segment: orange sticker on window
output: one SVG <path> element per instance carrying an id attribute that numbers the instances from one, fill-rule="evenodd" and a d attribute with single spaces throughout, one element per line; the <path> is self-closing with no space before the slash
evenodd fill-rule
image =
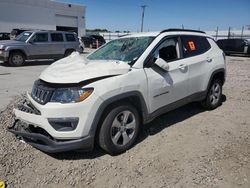
<path id="1" fill-rule="evenodd" d="M 188 44 L 191 51 L 197 50 L 196 49 L 196 47 L 193 41 L 189 41 Z"/>

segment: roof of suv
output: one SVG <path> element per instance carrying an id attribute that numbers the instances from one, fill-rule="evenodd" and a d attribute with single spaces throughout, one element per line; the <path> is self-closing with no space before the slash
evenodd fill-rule
<path id="1" fill-rule="evenodd" d="M 196 30 L 182 29 L 167 29 L 162 31 L 156 32 L 147 32 L 141 33 L 129 34 L 122 37 L 120 38 L 135 37 L 154 37 L 158 36 L 158 35 L 163 33 L 178 34 L 190 34 L 194 35 L 207 36 L 207 34 L 205 32 Z"/>
<path id="2" fill-rule="evenodd" d="M 53 32 L 58 33 L 63 33 L 76 34 L 74 32 L 62 31 L 48 30 L 28 30 L 24 32 L 33 32 L 46 33 L 55 33 Z"/>

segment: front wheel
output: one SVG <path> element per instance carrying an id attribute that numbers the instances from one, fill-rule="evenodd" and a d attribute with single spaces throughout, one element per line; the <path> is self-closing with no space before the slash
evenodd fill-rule
<path id="1" fill-rule="evenodd" d="M 14 66 L 21 66 L 25 64 L 25 59 L 24 55 L 20 52 L 12 52 L 10 55 L 9 59 L 8 61 L 9 65 Z"/>
<path id="2" fill-rule="evenodd" d="M 202 106 L 209 110 L 212 110 L 216 108 L 221 104 L 222 96 L 222 81 L 218 79 L 215 79 L 212 83 L 208 91 L 206 98 L 202 102 Z"/>
<path id="3" fill-rule="evenodd" d="M 136 139 L 139 131 L 139 116 L 138 112 L 135 107 L 130 104 L 126 103 L 122 103 L 120 104 L 115 106 L 110 109 L 110 111 L 105 118 L 103 123 L 100 129 L 99 136 L 99 143 L 100 147 L 109 153 L 113 155 L 121 153 L 131 148 L 135 142 Z"/>

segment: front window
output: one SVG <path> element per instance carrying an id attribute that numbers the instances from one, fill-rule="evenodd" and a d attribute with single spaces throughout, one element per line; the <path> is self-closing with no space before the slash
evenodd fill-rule
<path id="1" fill-rule="evenodd" d="M 153 54 L 155 60 L 159 58 L 160 58 L 167 62 L 173 61 L 179 59 L 180 59 L 180 55 L 178 39 L 175 37 L 171 38 L 168 38 L 161 43 L 157 48 Z"/>
<path id="2" fill-rule="evenodd" d="M 19 34 L 15 40 L 17 41 L 21 41 L 24 42 L 31 36 L 32 32 L 24 32 L 20 34 L 20 36 Z"/>
<path id="3" fill-rule="evenodd" d="M 35 41 L 35 43 L 38 42 L 48 42 L 48 33 L 39 33 L 35 34 L 32 38 L 34 43 Z"/>
<path id="4" fill-rule="evenodd" d="M 153 41 L 154 37 L 132 37 L 130 38 L 123 38 L 114 40 L 110 42 L 87 57 L 90 60 L 113 60 L 122 61 L 126 62 L 131 65 L 137 60 L 146 49 L 152 41 Z"/>

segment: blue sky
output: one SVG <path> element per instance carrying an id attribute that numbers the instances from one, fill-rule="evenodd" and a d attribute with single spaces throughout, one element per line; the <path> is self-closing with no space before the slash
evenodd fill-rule
<path id="1" fill-rule="evenodd" d="M 243 26 L 250 25 L 250 0 L 58 0 L 61 1 L 86 5 L 86 28 L 89 29 L 100 28 L 104 29 L 105 28 L 111 31 L 121 30 L 122 31 L 126 30 L 133 31 L 140 31 L 141 15 L 141 5 L 147 5 L 145 12 L 144 27 L 144 31 L 158 31 L 167 28 L 180 28 L 183 24 L 185 28 L 207 30 L 215 30 L 217 25 L 220 29 L 228 29 L 229 26 L 240 29 Z"/>

